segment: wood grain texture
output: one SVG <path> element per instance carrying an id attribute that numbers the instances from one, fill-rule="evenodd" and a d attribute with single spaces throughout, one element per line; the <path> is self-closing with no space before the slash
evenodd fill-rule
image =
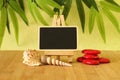
<path id="1" fill-rule="evenodd" d="M 120 51 L 102 51 L 102 54 L 99 55 L 102 57 L 109 58 L 111 61 L 112 62 L 107 64 L 93 65 L 88 65 L 81 63 L 76 62 L 76 58 L 79 56 L 80 56 L 84 55 L 79 52 L 74 55 L 73 60 L 72 67 L 64 67 L 49 65 L 45 65 L 37 67 L 33 67 L 27 66 L 22 63 L 22 52 L 24 51 L 0 51 L 0 80 L 120 80 Z M 65 57 L 61 59 L 63 59 L 64 62 L 66 59 L 66 57 Z M 42 53 L 41 51 L 40 53 Z"/>

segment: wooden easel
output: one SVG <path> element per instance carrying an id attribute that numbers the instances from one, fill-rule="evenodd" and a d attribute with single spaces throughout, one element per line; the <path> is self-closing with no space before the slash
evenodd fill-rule
<path id="1" fill-rule="evenodd" d="M 53 51 L 45 51 L 45 55 L 47 56 L 51 56 L 49 57 L 53 56 L 57 56 L 57 59 L 60 60 L 60 56 L 68 56 L 68 62 L 72 62 L 72 57 L 74 53 L 74 51 L 66 51 L 62 50 L 60 51 L 57 50 Z M 53 21 L 52 24 L 54 26 L 56 26 L 60 27 L 65 26 L 64 16 L 63 15 L 57 16 L 59 15 L 54 15 Z"/>

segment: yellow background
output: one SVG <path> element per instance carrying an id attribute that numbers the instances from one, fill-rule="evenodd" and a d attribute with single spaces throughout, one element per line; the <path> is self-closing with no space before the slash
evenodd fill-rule
<path id="1" fill-rule="evenodd" d="M 79 40 L 78 45 L 78 49 L 80 50 L 88 48 L 92 49 L 109 50 L 120 50 L 120 35 L 116 30 L 114 26 L 112 24 L 106 17 L 106 16 L 103 15 L 104 19 L 106 35 L 106 43 L 102 42 L 104 41 L 102 40 L 100 35 L 96 24 L 95 25 L 94 29 L 91 35 L 90 33 L 89 35 L 88 31 L 88 27 L 89 9 L 85 6 L 86 23 L 85 27 L 86 27 L 85 33 L 83 34 L 80 26 L 80 22 L 76 6 L 75 1 L 76 0 L 73 0 L 72 7 L 70 11 L 69 15 L 66 22 L 67 24 L 72 25 L 78 26 L 78 42 Z M 19 45 L 17 45 L 15 40 L 13 26 L 12 28 L 12 23 L 10 23 L 11 27 L 11 34 L 8 34 L 7 29 L 6 29 L 3 41 L 1 48 L 1 50 L 17 50 L 34 49 L 38 49 L 38 28 L 39 26 L 43 26 L 40 22 L 36 23 L 31 16 L 28 10 L 28 7 L 26 6 L 26 14 L 28 18 L 29 22 L 29 26 L 26 26 L 24 22 L 23 22 L 19 16 L 18 15 L 19 25 Z M 50 25 L 51 25 L 52 21 L 52 18 L 51 18 L 43 12 L 41 13 L 43 13 L 45 18 Z M 119 22 L 120 24 L 120 13 L 113 12 Z M 120 0 L 116 0 L 117 1 L 120 5 Z M 26 5 L 27 5 L 27 0 L 25 0 Z"/>

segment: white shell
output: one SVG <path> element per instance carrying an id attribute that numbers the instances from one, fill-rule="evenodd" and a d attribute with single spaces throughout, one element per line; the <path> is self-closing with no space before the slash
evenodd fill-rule
<path id="1" fill-rule="evenodd" d="M 41 63 L 46 64 L 52 65 L 63 66 L 73 66 L 71 64 L 57 60 L 53 58 L 45 56 L 42 56 L 41 59 Z"/>
<path id="2" fill-rule="evenodd" d="M 38 53 L 34 50 L 27 50 L 23 52 L 23 63 L 29 66 L 37 66 L 41 65 L 40 61 L 39 60 L 40 57 Z"/>

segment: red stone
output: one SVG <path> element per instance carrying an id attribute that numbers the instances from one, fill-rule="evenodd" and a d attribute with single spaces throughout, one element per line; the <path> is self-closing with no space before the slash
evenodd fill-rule
<path id="1" fill-rule="evenodd" d="M 84 58 L 87 59 L 99 59 L 99 56 L 95 55 L 86 55 L 85 53 Z"/>
<path id="2" fill-rule="evenodd" d="M 111 61 L 109 59 L 105 58 L 100 58 L 99 61 L 101 63 L 109 63 Z"/>
<path id="3" fill-rule="evenodd" d="M 77 60 L 79 62 L 81 62 L 85 59 L 82 57 L 78 57 Z"/>
<path id="4" fill-rule="evenodd" d="M 90 55 L 96 55 L 101 53 L 101 51 L 99 50 L 88 49 L 84 49 L 83 51 L 82 49 L 82 53 Z"/>
<path id="5" fill-rule="evenodd" d="M 99 63 L 99 61 L 97 60 L 86 60 L 88 59 L 84 60 L 83 61 L 84 64 L 93 65 L 98 65 Z"/>

